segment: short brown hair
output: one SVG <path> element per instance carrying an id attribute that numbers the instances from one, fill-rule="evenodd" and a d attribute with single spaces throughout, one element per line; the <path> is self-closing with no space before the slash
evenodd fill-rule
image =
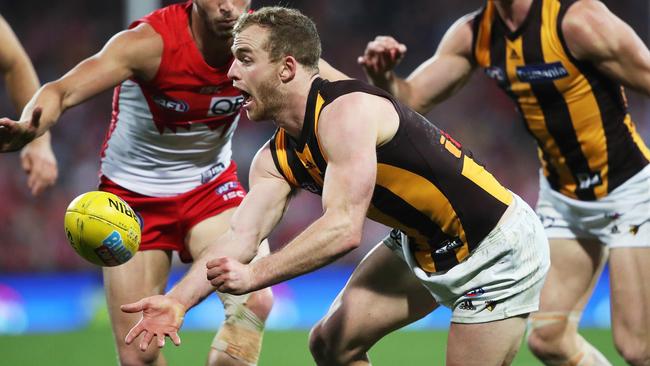
<path id="1" fill-rule="evenodd" d="M 238 21 L 233 30 L 235 36 L 250 26 L 256 25 L 269 30 L 269 35 L 264 48 L 269 54 L 271 60 L 276 61 L 285 56 L 291 55 L 301 64 L 312 69 L 317 69 L 321 53 L 321 42 L 314 22 L 298 10 L 277 6 L 261 8 L 253 12 L 243 15 Z"/>

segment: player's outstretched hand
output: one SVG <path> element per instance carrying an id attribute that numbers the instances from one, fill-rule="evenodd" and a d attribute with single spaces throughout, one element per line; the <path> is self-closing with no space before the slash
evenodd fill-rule
<path id="1" fill-rule="evenodd" d="M 368 43 L 363 55 L 358 57 L 357 61 L 363 68 L 370 79 L 375 80 L 379 78 L 385 78 L 387 73 L 393 70 L 402 59 L 406 53 L 407 49 L 405 45 L 396 41 L 393 37 L 387 36 L 377 36 L 374 40 Z"/>
<path id="2" fill-rule="evenodd" d="M 252 288 L 252 279 L 250 267 L 234 259 L 226 257 L 221 257 L 206 262 L 207 272 L 207 278 L 211 283 L 219 292 L 240 295 L 250 292 Z"/>
<path id="3" fill-rule="evenodd" d="M 22 167 L 28 177 L 27 183 L 32 195 L 37 196 L 41 193 L 48 187 L 54 184 L 58 175 L 58 171 L 57 162 L 52 149 L 49 139 L 43 140 L 45 136 L 40 137 L 23 147 L 20 155 Z"/>
<path id="4" fill-rule="evenodd" d="M 143 334 L 139 347 L 142 352 L 146 351 L 155 335 L 157 339 L 157 347 L 162 348 L 165 344 L 165 337 L 168 336 L 177 347 L 181 342 L 178 332 L 182 324 L 186 310 L 184 306 L 178 301 L 166 296 L 158 295 L 142 299 L 136 303 L 126 304 L 121 306 L 122 311 L 128 313 L 135 313 L 142 312 L 142 317 L 138 323 L 129 331 L 125 338 L 125 343 L 130 344 L 141 334 Z"/>
<path id="5" fill-rule="evenodd" d="M 6 118 L 0 118 L 0 152 L 6 152 L 17 151 L 30 142 L 35 139 L 40 123 L 40 119 L 42 112 L 42 108 L 38 107 L 33 110 L 31 119 L 28 121 L 16 121 Z"/>

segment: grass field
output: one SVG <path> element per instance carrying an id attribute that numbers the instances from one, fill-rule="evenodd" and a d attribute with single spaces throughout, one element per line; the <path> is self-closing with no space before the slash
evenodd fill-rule
<path id="1" fill-rule="evenodd" d="M 42 365 L 64 365 L 68 366 L 83 365 L 103 366 L 116 365 L 116 358 L 110 330 L 101 328 L 69 333 L 39 334 L 16 336 L 0 336 L 0 365 L 15 366 Z M 411 365 L 444 365 L 446 331 L 402 331 L 390 335 L 373 348 L 370 353 L 374 366 Z M 283 366 L 300 366 L 313 364 L 307 348 L 307 331 L 276 331 L 266 333 L 260 365 Z M 183 345 L 177 348 L 173 347 L 169 340 L 164 350 L 170 365 L 203 365 L 208 346 L 214 334 L 206 332 L 182 332 Z M 612 344 L 610 330 L 584 330 L 584 336 L 606 355 L 614 365 L 624 365 L 622 359 L 617 356 Z M 518 366 L 539 365 L 524 346 L 513 364 Z"/>

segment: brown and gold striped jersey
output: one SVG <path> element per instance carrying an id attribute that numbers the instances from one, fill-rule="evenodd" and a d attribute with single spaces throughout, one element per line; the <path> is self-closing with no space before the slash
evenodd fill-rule
<path id="1" fill-rule="evenodd" d="M 408 237 L 418 263 L 424 271 L 433 272 L 447 270 L 465 259 L 495 226 L 513 199 L 512 193 L 505 188 L 487 171 L 457 142 L 426 119 L 402 104 L 382 90 L 354 80 L 330 82 L 318 78 L 312 84 L 307 103 L 304 123 L 300 138 L 296 140 L 279 128 L 269 143 L 276 167 L 291 185 L 321 194 L 327 165 L 327 155 L 320 145 L 318 133 L 319 116 L 322 109 L 341 95 L 356 92 L 361 92 L 383 97 L 391 101 L 399 116 L 399 126 L 394 138 L 377 148 L 377 166 L 376 183 L 367 216 L 371 219 L 404 232 Z M 353 140 L 340 143 L 355 144 Z"/>
<path id="2" fill-rule="evenodd" d="M 499 16 L 491 0 L 473 18 L 473 50 L 476 63 L 515 101 L 527 128 L 536 140 L 544 174 L 553 189 L 567 196 L 582 200 L 596 200 L 606 195 L 642 169 L 650 159 L 650 152 L 637 132 L 628 112 L 623 88 L 605 76 L 589 63 L 576 60 L 566 46 L 561 29 L 561 22 L 572 0 L 533 0 L 528 16 L 516 32 L 510 31 Z"/>

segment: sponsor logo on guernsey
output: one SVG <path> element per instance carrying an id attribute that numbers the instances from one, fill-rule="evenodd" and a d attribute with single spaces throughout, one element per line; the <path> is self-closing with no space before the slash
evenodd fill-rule
<path id="1" fill-rule="evenodd" d="M 451 252 L 457 248 L 461 247 L 463 244 L 462 240 L 458 237 L 455 238 L 450 240 L 447 240 L 442 243 L 441 242 L 441 247 L 435 250 L 434 253 L 436 255 L 442 255 L 447 254 Z"/>
<path id="2" fill-rule="evenodd" d="M 515 60 L 519 60 L 520 58 L 520 57 L 514 49 L 511 49 L 510 53 L 509 58 Z"/>
<path id="3" fill-rule="evenodd" d="M 153 96 L 153 99 L 156 104 L 165 109 L 170 110 L 177 112 L 182 113 L 189 111 L 189 106 L 187 102 L 180 100 L 175 100 L 163 97 L 164 96 Z"/>
<path id="4" fill-rule="evenodd" d="M 215 94 L 219 92 L 222 88 L 221 86 L 204 86 L 200 88 L 198 92 L 200 94 Z"/>
<path id="5" fill-rule="evenodd" d="M 549 81 L 563 78 L 569 76 L 568 72 L 560 61 L 554 63 L 519 66 L 516 69 L 516 74 L 520 81 L 532 83 L 537 82 Z"/>
<path id="6" fill-rule="evenodd" d="M 232 97 L 213 97 L 211 100 L 207 115 L 210 116 L 228 116 L 233 115 L 239 112 L 244 100 L 243 96 L 236 96 Z"/>
<path id="7" fill-rule="evenodd" d="M 602 184 L 602 179 L 600 173 L 596 172 L 597 173 L 581 173 L 575 174 L 579 184 L 579 190 L 586 190 Z"/>
<path id="8" fill-rule="evenodd" d="M 499 82 L 504 82 L 506 78 L 504 70 L 496 66 L 492 66 L 485 69 L 485 74 L 489 77 Z"/>
<path id="9" fill-rule="evenodd" d="M 118 231 L 113 230 L 103 241 L 101 246 L 95 249 L 96 254 L 101 258 L 103 262 L 109 265 L 116 265 L 128 261 L 132 256 L 131 252 L 124 246 L 122 238 Z"/>
<path id="10" fill-rule="evenodd" d="M 225 165 L 222 163 L 217 163 L 205 171 L 201 173 L 201 184 L 204 184 L 208 182 L 213 178 L 218 175 L 225 169 Z"/>

